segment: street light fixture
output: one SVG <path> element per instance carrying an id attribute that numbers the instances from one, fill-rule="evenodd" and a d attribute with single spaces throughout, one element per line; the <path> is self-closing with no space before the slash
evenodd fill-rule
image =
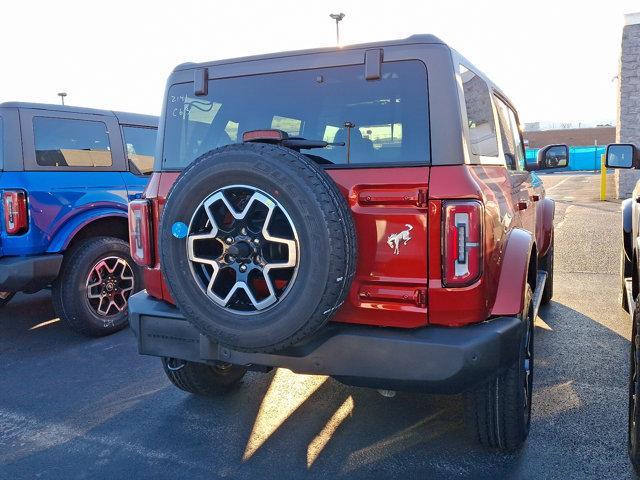
<path id="1" fill-rule="evenodd" d="M 339 28 L 339 22 L 345 17 L 345 13 L 340 13 L 338 14 L 329 14 L 330 18 L 334 19 L 336 23 L 336 39 L 338 47 L 340 45 Z"/>
<path id="2" fill-rule="evenodd" d="M 57 94 L 61 99 L 61 102 L 63 106 L 65 105 L 65 101 L 64 100 L 67 95 L 67 93 L 65 92 L 61 92 Z"/>

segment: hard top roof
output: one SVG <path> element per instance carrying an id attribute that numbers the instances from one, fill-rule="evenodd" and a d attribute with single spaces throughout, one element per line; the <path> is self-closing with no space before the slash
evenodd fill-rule
<path id="1" fill-rule="evenodd" d="M 119 123 L 154 127 L 158 127 L 158 117 L 150 115 L 132 113 L 88 108 L 55 104 L 50 104 L 23 102 L 5 102 L 0 104 L 0 108 L 7 108 L 30 109 L 43 110 L 56 112 L 110 116 L 115 116 Z"/>
<path id="2" fill-rule="evenodd" d="M 432 44 L 447 45 L 436 36 L 429 34 L 420 34 L 401 39 L 384 41 L 335 47 L 326 47 L 311 49 L 280 52 L 257 55 L 197 63 L 189 62 L 178 65 L 173 71 L 185 70 L 225 64 L 276 58 L 289 57 L 321 53 L 339 52 L 347 50 L 378 48 L 388 46 L 419 44 Z"/>
<path id="3" fill-rule="evenodd" d="M 352 50 L 378 48 L 393 46 L 424 44 L 441 45 L 449 49 L 462 60 L 465 66 L 479 75 L 496 91 L 509 103 L 511 103 L 507 95 L 484 74 L 481 70 L 476 67 L 462 55 L 436 36 L 431 34 L 415 34 L 403 39 L 390 40 L 360 44 L 349 45 L 340 47 L 328 47 L 272 53 L 203 62 L 199 63 L 191 62 L 183 63 L 175 67 L 174 71 L 181 71 L 237 63 L 261 60 L 309 55 L 321 53 L 329 53 L 334 52 L 339 53 L 343 51 Z"/>

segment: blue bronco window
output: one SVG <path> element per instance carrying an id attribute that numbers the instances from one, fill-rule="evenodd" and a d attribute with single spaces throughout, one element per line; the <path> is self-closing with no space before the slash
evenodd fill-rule
<path id="1" fill-rule="evenodd" d="M 292 136 L 345 144 L 304 151 L 321 163 L 347 164 L 347 135 L 350 139 L 349 164 L 422 163 L 429 163 L 429 146 L 427 100 L 427 75 L 425 65 L 418 61 L 383 62 L 381 80 L 365 81 L 363 65 L 337 67 L 209 80 L 208 96 L 194 96 L 192 83 L 177 84 L 170 87 L 166 104 L 163 155 L 163 168 L 170 170 L 183 168 L 199 156 L 217 147 L 241 141 L 243 132 L 259 129 L 282 129 Z"/>
<path id="2" fill-rule="evenodd" d="M 33 121 L 36 153 L 36 160 L 39 166 L 76 168 L 95 167 L 108 167 L 112 165 L 111 150 L 106 125 L 101 122 L 59 118 L 35 117 Z"/>

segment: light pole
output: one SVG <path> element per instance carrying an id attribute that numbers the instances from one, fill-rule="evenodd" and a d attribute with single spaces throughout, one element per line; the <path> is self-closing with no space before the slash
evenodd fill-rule
<path id="1" fill-rule="evenodd" d="M 65 105 L 65 101 L 64 100 L 67 95 L 67 93 L 65 92 L 61 92 L 57 94 L 61 99 L 61 102 L 63 106 Z"/>
<path id="2" fill-rule="evenodd" d="M 340 45 L 339 28 L 339 22 L 345 17 L 345 13 L 340 13 L 338 14 L 330 14 L 330 18 L 334 19 L 336 23 L 336 39 L 338 47 Z"/>

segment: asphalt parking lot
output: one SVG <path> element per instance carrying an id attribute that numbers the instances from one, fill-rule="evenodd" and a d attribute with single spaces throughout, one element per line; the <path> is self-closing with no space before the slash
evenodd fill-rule
<path id="1" fill-rule="evenodd" d="M 19 296 L 0 312 L 0 479 L 47 478 L 73 479 L 130 478 L 296 478 L 307 477 L 386 478 L 581 478 L 632 478 L 626 454 L 627 383 L 630 324 L 619 304 L 619 202 L 597 202 L 599 176 L 591 174 L 555 174 L 542 176 L 549 194 L 557 200 L 556 224 L 555 297 L 551 305 L 542 309 L 537 320 L 534 407 L 530 439 L 520 452 L 507 455 L 481 449 L 465 432 L 460 399 L 401 393 L 389 400 L 375 391 L 344 386 L 326 377 L 301 376 L 282 370 L 266 374 L 249 374 L 241 387 L 229 396 L 216 399 L 199 399 L 175 389 L 165 378 L 158 359 L 138 356 L 133 335 L 129 330 L 94 341 L 72 334 L 56 319 L 47 292 Z"/>

